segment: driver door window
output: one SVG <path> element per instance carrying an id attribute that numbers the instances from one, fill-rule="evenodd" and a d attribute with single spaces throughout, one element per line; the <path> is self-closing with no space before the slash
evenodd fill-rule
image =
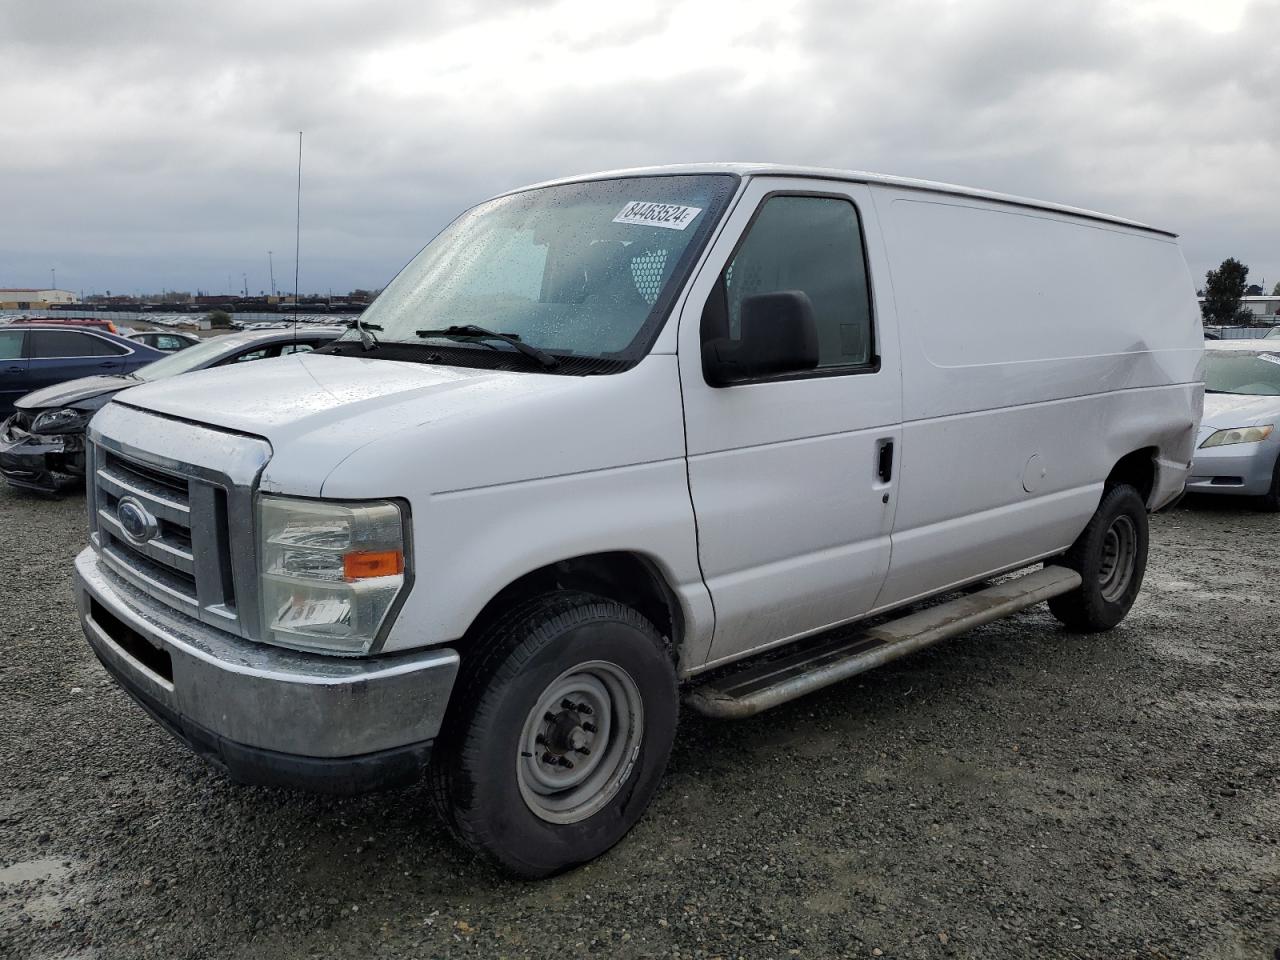
<path id="1" fill-rule="evenodd" d="M 803 291 L 812 303 L 819 338 L 819 370 L 866 367 L 874 363 L 872 314 L 860 220 L 856 207 L 848 199 L 816 196 L 775 195 L 767 199 L 723 272 L 704 315 L 703 342 L 718 336 L 739 338 L 741 306 L 746 298 L 759 294 L 786 291 Z"/>

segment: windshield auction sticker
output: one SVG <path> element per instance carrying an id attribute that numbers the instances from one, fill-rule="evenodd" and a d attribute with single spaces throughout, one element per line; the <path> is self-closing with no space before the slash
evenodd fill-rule
<path id="1" fill-rule="evenodd" d="M 613 222 L 617 223 L 645 225 L 680 230 L 684 230 L 702 210 L 702 208 L 643 201 L 633 201 L 628 203 L 618 215 L 613 218 Z"/>

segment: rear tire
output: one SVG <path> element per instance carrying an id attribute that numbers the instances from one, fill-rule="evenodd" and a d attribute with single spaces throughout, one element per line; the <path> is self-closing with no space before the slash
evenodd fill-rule
<path id="1" fill-rule="evenodd" d="M 522 603 L 493 623 L 466 652 L 432 763 L 433 800 L 442 816 L 461 842 L 512 874 L 529 879 L 549 876 L 598 857 L 619 841 L 640 818 L 655 792 L 668 759 L 676 729 L 678 705 L 676 669 L 661 634 L 637 612 L 615 601 L 584 593 L 561 591 Z"/>
<path id="2" fill-rule="evenodd" d="M 1139 592 L 1145 572 L 1149 540 L 1148 519 L 1144 500 L 1132 486 L 1120 484 L 1106 489 L 1098 507 L 1085 529 L 1067 551 L 1054 562 L 1078 571 L 1083 581 L 1080 589 L 1049 599 L 1050 612 L 1069 629 L 1080 632 L 1097 632 L 1112 629 L 1127 615 Z"/>

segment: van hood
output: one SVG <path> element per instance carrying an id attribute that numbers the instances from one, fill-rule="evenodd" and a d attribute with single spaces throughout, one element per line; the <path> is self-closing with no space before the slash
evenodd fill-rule
<path id="1" fill-rule="evenodd" d="M 1280 420 L 1280 396 L 1260 396 L 1241 394 L 1205 392 L 1202 426 L 1218 429 L 1274 423 Z"/>
<path id="2" fill-rule="evenodd" d="M 588 377 L 476 369 L 346 356 L 300 354 L 205 370 L 135 387 L 115 403 L 264 438 L 274 451 L 261 480 L 262 489 L 308 496 L 402 496 L 426 483 L 434 493 L 678 457 L 683 451 L 678 382 L 674 356 L 650 357 L 627 373 Z M 325 482 L 342 464 L 343 493 L 327 486 Z M 636 407 L 648 403 L 651 411 L 637 415 Z"/>
<path id="3" fill-rule="evenodd" d="M 472 394 L 482 385 L 508 392 L 533 377 L 519 374 L 349 357 L 299 355 L 255 362 L 251 368 L 228 365 L 154 382 L 136 389 L 127 400 L 128 404 L 187 420 L 204 422 L 284 443 L 321 426 L 358 416 L 372 408 L 386 412 L 405 402 L 431 396 L 437 409 L 459 402 L 459 394 Z"/>

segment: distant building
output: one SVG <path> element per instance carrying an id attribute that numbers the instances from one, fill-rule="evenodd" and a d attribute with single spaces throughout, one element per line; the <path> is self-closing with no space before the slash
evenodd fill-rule
<path id="1" fill-rule="evenodd" d="M 1250 312 L 1260 319 L 1264 319 L 1268 322 L 1280 322 L 1280 295 L 1269 295 L 1265 296 L 1247 296 L 1241 297 L 1241 308 Z M 1199 302 L 1203 304 L 1205 297 L 1198 297 Z"/>
<path id="2" fill-rule="evenodd" d="M 77 302 L 77 295 L 70 291 L 51 289 L 21 288 L 0 288 L 0 309 L 21 310 L 46 308 L 53 304 L 71 304 Z"/>

